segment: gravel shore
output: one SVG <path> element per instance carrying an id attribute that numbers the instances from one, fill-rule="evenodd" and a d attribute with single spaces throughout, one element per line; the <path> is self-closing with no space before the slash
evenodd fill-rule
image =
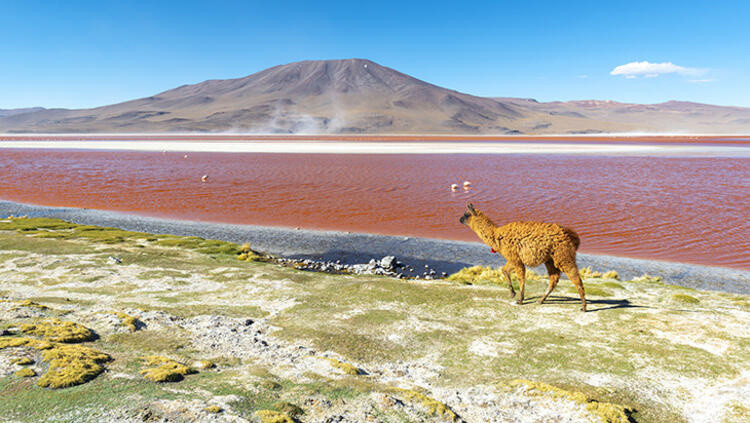
<path id="1" fill-rule="evenodd" d="M 255 250 L 287 258 L 332 262 L 339 260 L 344 264 L 363 264 L 389 256 L 394 256 L 407 267 L 420 268 L 427 266 L 439 274 L 443 272 L 452 273 L 464 267 L 476 265 L 502 266 L 505 260 L 497 254 L 491 254 L 486 246 L 480 243 L 454 241 L 398 236 L 390 236 L 329 231 L 321 231 L 162 219 L 115 212 L 85 209 L 36 206 L 4 201 L 0 201 L 0 216 L 15 215 L 27 215 L 31 217 L 54 217 L 82 224 L 116 227 L 128 230 L 167 234 L 194 236 L 240 243 L 249 242 Z M 587 254 L 578 254 L 579 267 L 591 266 L 595 270 L 615 270 L 625 279 L 647 274 L 660 276 L 669 283 L 697 289 L 722 291 L 750 295 L 750 271 L 735 269 Z M 544 274 L 544 270 L 540 267 L 537 271 Z"/>

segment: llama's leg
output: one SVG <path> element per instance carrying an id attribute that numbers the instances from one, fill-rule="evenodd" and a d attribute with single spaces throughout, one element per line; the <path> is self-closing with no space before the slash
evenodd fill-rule
<path id="1" fill-rule="evenodd" d="M 580 296 L 582 304 L 581 310 L 585 312 L 586 310 L 586 301 L 584 288 L 579 273 L 577 266 L 575 264 L 569 265 L 563 269 L 566 274 L 576 287 Z"/>
<path id="2" fill-rule="evenodd" d="M 514 267 L 517 277 L 519 281 L 520 291 L 520 297 L 517 301 L 518 304 L 523 304 L 525 291 L 525 266 L 521 263 L 516 263 Z"/>
<path id="3" fill-rule="evenodd" d="M 503 266 L 502 271 L 502 272 L 506 279 L 507 280 L 510 292 L 510 298 L 516 297 L 515 296 L 515 292 L 513 287 L 512 282 L 510 271 L 512 268 L 510 263 L 508 262 Z"/>
<path id="4" fill-rule="evenodd" d="M 539 301 L 542 305 L 547 298 L 555 288 L 559 280 L 560 276 L 560 269 L 556 268 L 552 260 L 550 260 L 545 263 L 549 276 L 550 281 L 549 282 L 549 286 L 547 291 Z"/>

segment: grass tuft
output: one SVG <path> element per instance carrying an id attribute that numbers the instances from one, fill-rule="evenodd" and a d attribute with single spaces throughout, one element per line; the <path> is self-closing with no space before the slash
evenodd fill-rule
<path id="1" fill-rule="evenodd" d="M 342 370 L 345 374 L 352 375 L 359 375 L 363 372 L 358 368 L 352 365 L 333 358 L 321 357 L 329 362 L 332 367 Z"/>
<path id="2" fill-rule="evenodd" d="M 494 269 L 490 267 L 477 265 L 459 270 L 459 271 L 448 276 L 447 280 L 471 285 L 478 284 L 489 284 L 502 285 L 506 283 L 501 269 Z M 538 274 L 531 269 L 526 269 L 526 277 L 527 281 L 541 279 L 541 275 Z M 512 281 L 517 281 L 517 277 L 514 272 L 510 272 Z"/>
<path id="3" fill-rule="evenodd" d="M 406 401 L 414 402 L 418 402 L 427 409 L 430 415 L 442 417 L 454 421 L 458 421 L 459 417 L 445 404 L 419 391 L 410 389 L 398 388 L 392 388 L 391 392 L 401 397 Z"/>
<path id="4" fill-rule="evenodd" d="M 271 410 L 260 410 L 255 412 L 255 416 L 259 418 L 261 423 L 294 423 L 294 420 L 287 414 Z"/>
<path id="5" fill-rule="evenodd" d="M 17 371 L 13 374 L 17 377 L 23 378 L 32 377 L 36 376 L 36 372 L 31 368 L 24 368 L 22 369 Z"/>
<path id="6" fill-rule="evenodd" d="M 49 363 L 49 369 L 37 382 L 38 386 L 53 388 L 63 388 L 84 383 L 98 376 L 105 369 L 100 364 L 112 360 L 109 355 L 90 348 L 78 345 L 70 345 L 38 340 L 30 338 L 0 337 L 0 348 L 27 347 L 42 351 L 42 360 Z"/>
<path id="7" fill-rule="evenodd" d="M 210 413 L 215 413 L 213 414 L 219 413 L 223 411 L 223 408 L 219 406 L 215 405 L 211 405 L 204 408 L 203 410 Z"/>
<path id="8" fill-rule="evenodd" d="M 140 373 L 147 379 L 158 383 L 163 382 L 174 382 L 181 381 L 185 375 L 197 373 L 197 371 L 168 357 L 151 355 L 143 358 L 147 365 L 154 366 L 158 366 L 142 370 Z"/>
<path id="9" fill-rule="evenodd" d="M 684 294 L 676 294 L 671 297 L 674 301 L 686 304 L 696 304 L 700 303 L 700 300 L 692 296 Z"/>
<path id="10" fill-rule="evenodd" d="M 132 332 L 137 331 L 139 322 L 138 319 L 125 313 L 120 312 L 116 311 L 106 312 L 107 313 L 112 314 L 119 318 L 122 324 L 127 327 Z"/>
<path id="11" fill-rule="evenodd" d="M 11 364 L 22 365 L 29 365 L 34 364 L 34 360 L 31 359 L 27 357 L 21 357 L 23 358 L 18 358 L 11 360 Z"/>
<path id="12" fill-rule="evenodd" d="M 87 328 L 79 324 L 73 322 L 56 319 L 47 319 L 35 324 L 23 324 L 20 328 L 22 332 L 43 337 L 46 340 L 54 342 L 73 343 L 83 342 L 92 340 L 96 337 L 93 332 Z"/>
<path id="13" fill-rule="evenodd" d="M 607 423 L 628 423 L 631 421 L 629 415 L 634 411 L 619 404 L 600 402 L 591 398 L 582 392 L 570 391 L 559 388 L 545 383 L 526 380 L 514 380 L 508 383 L 508 387 L 513 388 L 524 387 L 529 395 L 548 395 L 554 398 L 562 398 L 582 404 L 591 413 L 599 417 L 602 422 Z"/>

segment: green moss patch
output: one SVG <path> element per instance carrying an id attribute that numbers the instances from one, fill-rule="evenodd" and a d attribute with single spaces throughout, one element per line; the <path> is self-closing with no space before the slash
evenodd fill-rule
<path id="1" fill-rule="evenodd" d="M 684 294 L 676 294 L 672 296 L 672 299 L 677 302 L 685 304 L 696 304 L 700 303 L 700 300 L 692 296 Z"/>

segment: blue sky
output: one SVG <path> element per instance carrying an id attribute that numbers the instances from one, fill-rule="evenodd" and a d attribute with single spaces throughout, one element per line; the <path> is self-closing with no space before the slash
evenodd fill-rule
<path id="1" fill-rule="evenodd" d="M 555 1 L 429 2 L 391 1 L 363 2 L 341 1 L 322 2 L 182 1 L 76 1 L 49 1 L 8 1 L 0 3 L 0 108 L 39 106 L 50 107 L 92 107 L 150 95 L 178 86 L 210 79 L 242 77 L 274 65 L 308 59 L 367 58 L 432 83 L 476 95 L 530 97 L 543 101 L 582 99 L 609 99 L 628 102 L 651 103 L 673 99 L 750 107 L 750 1 Z"/>

